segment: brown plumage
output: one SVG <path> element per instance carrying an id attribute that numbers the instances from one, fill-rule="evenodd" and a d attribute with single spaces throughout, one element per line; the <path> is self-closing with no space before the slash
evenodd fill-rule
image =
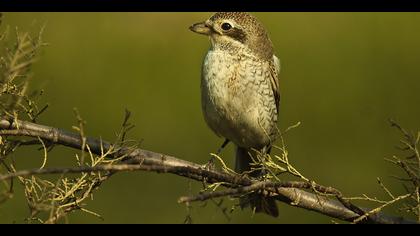
<path id="1" fill-rule="evenodd" d="M 273 56 L 274 52 L 272 43 L 263 25 L 259 22 L 257 18 L 252 15 L 245 12 L 220 12 L 213 15 L 210 19 L 211 21 L 216 22 L 220 20 L 233 20 L 240 25 L 245 32 L 246 37 L 246 41 L 243 43 L 246 45 L 256 54 L 261 58 L 266 60 L 270 60 Z"/>
<path id="2" fill-rule="evenodd" d="M 278 135 L 277 122 L 280 98 L 278 84 L 279 61 L 274 54 L 273 46 L 263 25 L 253 16 L 247 13 L 237 12 L 223 12 L 215 14 L 206 21 L 192 25 L 191 31 L 210 36 L 211 46 L 203 62 L 201 87 L 202 97 L 202 107 L 205 120 L 209 127 L 218 135 L 231 141 L 237 146 L 235 170 L 240 173 L 252 171 L 248 174 L 256 178 L 260 178 L 265 174 L 261 171 L 254 171 L 251 165 L 257 154 L 254 149 L 258 150 L 264 154 L 269 152 L 272 144 Z M 241 198 L 241 206 L 250 206 L 258 212 L 262 212 L 274 216 L 279 215 L 274 199 L 263 197 L 258 193 L 253 193 Z"/>

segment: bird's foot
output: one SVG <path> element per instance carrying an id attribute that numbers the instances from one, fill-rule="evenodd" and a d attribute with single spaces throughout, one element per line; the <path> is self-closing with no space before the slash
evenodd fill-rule
<path id="1" fill-rule="evenodd" d="M 215 162 L 215 158 L 212 156 L 209 161 L 205 164 L 204 164 L 203 168 L 206 170 L 215 170 L 216 168 Z"/>

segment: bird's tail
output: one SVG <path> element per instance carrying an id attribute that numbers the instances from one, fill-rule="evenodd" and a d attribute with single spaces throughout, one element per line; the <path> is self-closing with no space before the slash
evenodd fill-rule
<path id="1" fill-rule="evenodd" d="M 268 197 L 263 197 L 260 193 L 256 192 L 251 193 L 246 195 L 240 198 L 240 205 L 242 208 L 247 207 L 251 207 L 251 209 L 255 209 L 255 212 L 259 212 L 267 214 L 277 218 L 278 214 L 278 209 L 274 198 Z M 264 173 L 260 170 L 251 171 L 251 164 L 255 162 L 252 160 L 251 155 L 255 160 L 257 156 L 257 151 L 238 147 L 237 146 L 236 151 L 235 171 L 238 173 L 249 172 L 249 176 L 257 178 Z"/>

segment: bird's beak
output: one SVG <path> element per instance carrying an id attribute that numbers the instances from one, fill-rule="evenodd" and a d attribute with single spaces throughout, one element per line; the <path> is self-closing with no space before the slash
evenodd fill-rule
<path id="1" fill-rule="evenodd" d="M 196 23 L 189 27 L 190 30 L 194 32 L 199 34 L 210 35 L 212 31 L 211 27 L 205 22 L 199 22 L 201 23 Z"/>

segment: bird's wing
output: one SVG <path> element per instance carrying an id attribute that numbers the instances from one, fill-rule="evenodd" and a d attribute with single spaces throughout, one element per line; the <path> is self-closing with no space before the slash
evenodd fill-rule
<path id="1" fill-rule="evenodd" d="M 271 63 L 270 64 L 270 74 L 271 74 L 270 78 L 270 82 L 275 100 L 277 110 L 278 112 L 280 99 L 279 86 L 279 82 L 278 77 L 280 70 L 280 60 L 274 55 L 273 54 L 273 59 Z"/>

